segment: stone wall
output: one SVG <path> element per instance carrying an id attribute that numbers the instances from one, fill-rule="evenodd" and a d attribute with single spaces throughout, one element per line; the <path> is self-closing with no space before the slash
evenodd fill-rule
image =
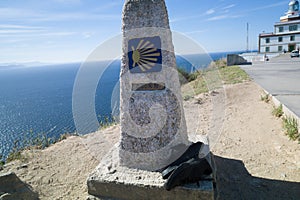
<path id="1" fill-rule="evenodd" d="M 227 57 L 227 66 L 239 65 L 250 64 L 252 64 L 247 61 L 247 60 L 240 56 L 236 54 L 228 54 Z"/>

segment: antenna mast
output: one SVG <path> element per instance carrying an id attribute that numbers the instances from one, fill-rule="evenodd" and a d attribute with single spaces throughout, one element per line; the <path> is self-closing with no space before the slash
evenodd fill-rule
<path id="1" fill-rule="evenodd" d="M 247 21 L 247 43 L 246 52 L 250 51 L 249 50 L 249 24 Z"/>

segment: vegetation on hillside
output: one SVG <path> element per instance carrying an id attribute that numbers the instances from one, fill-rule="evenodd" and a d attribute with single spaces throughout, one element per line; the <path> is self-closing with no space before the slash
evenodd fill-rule
<path id="1" fill-rule="evenodd" d="M 4 157 L 4 156 L 0 154 L 0 167 L 4 165 L 6 163 L 8 163 L 15 160 L 19 160 L 26 161 L 27 158 L 25 154 L 23 154 L 24 150 L 39 149 L 44 149 L 50 146 L 51 145 L 66 139 L 71 136 L 77 136 L 77 133 L 65 133 L 61 134 L 58 138 L 48 137 L 50 136 L 45 133 L 39 133 L 37 134 L 30 130 L 28 135 L 24 136 L 24 137 L 14 141 L 14 144 L 11 151 L 10 152 L 7 157 Z M 100 126 L 99 129 L 104 129 L 114 125 L 117 124 L 117 120 L 113 117 L 104 117 L 98 116 Z"/>
<path id="2" fill-rule="evenodd" d="M 0 155 L 0 166 L 10 162 L 16 160 L 26 161 L 28 159 L 26 155 L 23 153 L 25 149 L 26 150 L 39 149 L 43 149 L 48 147 L 52 144 L 54 144 L 68 138 L 69 137 L 77 134 L 66 133 L 62 134 L 59 138 L 53 138 L 49 137 L 46 133 L 41 133 L 35 134 L 31 129 L 29 132 L 30 134 L 19 139 L 14 141 L 14 144 L 11 151 L 10 152 L 6 158 L 2 155 Z"/>
<path id="3" fill-rule="evenodd" d="M 102 130 L 112 126 L 117 125 L 119 120 L 116 118 L 118 117 L 116 117 L 111 114 L 110 117 L 106 116 L 102 116 L 98 115 L 99 124 L 100 126 L 99 125 L 99 130 Z"/>
<path id="4" fill-rule="evenodd" d="M 187 100 L 198 94 L 203 93 L 214 90 L 220 88 L 225 84 L 233 84 L 245 82 L 251 80 L 247 73 L 238 66 L 227 66 L 226 61 L 224 60 L 219 60 L 212 63 L 207 69 L 201 70 L 196 71 L 192 73 L 188 73 L 179 67 L 178 71 L 180 75 L 180 81 L 183 86 L 183 96 L 184 100 Z"/>

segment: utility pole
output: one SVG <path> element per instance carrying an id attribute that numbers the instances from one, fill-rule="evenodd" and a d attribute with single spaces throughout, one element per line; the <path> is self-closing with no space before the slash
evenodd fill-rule
<path id="1" fill-rule="evenodd" d="M 249 24 L 247 21 L 247 43 L 246 52 L 250 51 L 249 50 Z"/>

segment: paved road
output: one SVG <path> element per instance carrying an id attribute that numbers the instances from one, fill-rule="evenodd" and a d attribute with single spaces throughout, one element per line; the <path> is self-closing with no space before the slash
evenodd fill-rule
<path id="1" fill-rule="evenodd" d="M 254 80 L 257 83 L 262 87 L 268 92 L 277 98 L 281 103 L 285 105 L 300 118 L 300 58 L 295 58 L 291 59 L 288 55 L 284 55 L 272 59 L 268 62 L 258 62 L 248 66 L 241 66 Z"/>

